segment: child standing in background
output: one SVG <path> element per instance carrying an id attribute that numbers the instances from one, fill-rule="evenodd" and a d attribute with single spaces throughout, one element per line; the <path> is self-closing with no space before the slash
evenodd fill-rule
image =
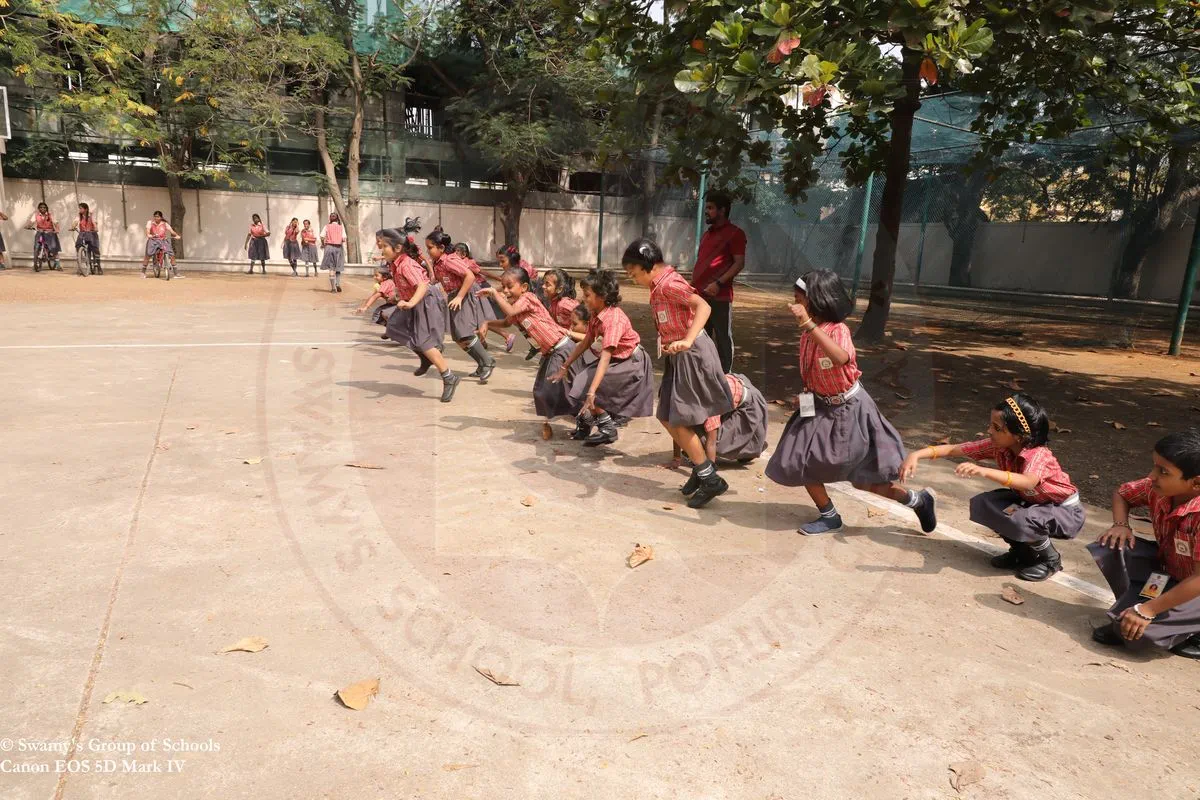
<path id="1" fill-rule="evenodd" d="M 330 213 L 328 223 L 323 230 L 320 237 L 321 244 L 324 251 L 321 270 L 329 270 L 330 292 L 342 292 L 340 278 L 346 264 L 344 247 L 345 237 L 345 232 L 337 213 Z"/>
<path id="2" fill-rule="evenodd" d="M 694 466 L 690 477 L 680 490 L 688 498 L 688 507 L 698 508 L 728 490 L 728 483 L 718 475 L 714 461 L 708 458 L 703 445 L 694 428 L 712 417 L 731 412 L 734 406 L 715 345 L 704 329 L 710 310 L 708 305 L 674 269 L 666 265 L 661 251 L 653 241 L 644 238 L 633 241 L 625 250 L 622 261 L 628 276 L 651 292 L 649 300 L 658 335 L 658 346 L 666 362 L 659 390 L 657 417 L 677 445 L 689 456 Z"/>
<path id="3" fill-rule="evenodd" d="M 571 381 L 569 397 L 594 417 L 597 430 L 586 438 L 584 446 L 597 446 L 617 442 L 618 434 L 613 416 L 646 417 L 654 414 L 653 403 L 654 383 L 652 366 L 649 358 L 640 344 L 640 338 L 626 314 L 618 307 L 621 301 L 618 280 L 609 270 L 593 270 L 582 282 L 585 303 L 591 315 L 584 339 L 578 343 L 567 361 L 551 379 L 556 382 L 568 379 L 572 365 L 586 354 L 596 341 L 602 348 L 597 362 L 580 370 Z"/>
<path id="4" fill-rule="evenodd" d="M 269 249 L 267 238 L 270 232 L 262 222 L 259 214 L 253 214 L 251 224 L 247 234 L 244 247 L 249 255 L 250 267 L 246 274 L 253 274 L 253 267 L 256 260 L 260 262 L 261 274 L 265 274 L 265 262 L 269 257 Z"/>
<path id="5" fill-rule="evenodd" d="M 970 520 L 993 530 L 1009 545 L 1009 551 L 990 560 L 997 569 L 1014 570 L 1017 578 L 1029 581 L 1044 581 L 1062 569 L 1062 559 L 1050 540 L 1074 538 L 1083 528 L 1085 516 L 1078 492 L 1049 448 L 1049 416 L 1032 397 L 1017 393 L 992 408 L 987 439 L 972 442 L 927 447 L 910 454 L 902 467 L 901 480 L 906 481 L 914 475 L 919 461 L 926 458 L 963 457 L 974 461 L 994 460 L 999 469 L 989 469 L 973 463 L 959 464 L 955 473 L 961 477 L 977 477 L 992 481 L 1002 487 L 973 497 L 970 503 Z"/>
<path id="6" fill-rule="evenodd" d="M 317 263 L 318 263 L 317 240 L 316 234 L 311 227 L 311 221 L 306 219 L 303 223 L 303 227 L 300 233 L 301 256 L 306 268 L 305 277 L 309 276 L 310 264 L 314 278 L 318 274 Z"/>
<path id="7" fill-rule="evenodd" d="M 1117 599 L 1107 614 L 1113 622 L 1095 629 L 1092 638 L 1103 645 L 1134 647 L 1155 646 L 1189 659 L 1200 659 L 1200 432 L 1194 429 L 1168 435 L 1155 443 L 1150 476 L 1121 485 L 1112 497 L 1113 525 L 1088 548 Z M 1149 507 L 1156 542 L 1135 538 L 1128 520 L 1131 508 Z"/>
<path id="8" fill-rule="evenodd" d="M 283 257 L 289 262 L 293 275 L 298 277 L 297 265 L 302 253 L 298 240 L 299 236 L 299 220 L 293 217 L 284 231 Z"/>
<path id="9" fill-rule="evenodd" d="M 896 485 L 905 456 L 904 443 L 862 386 L 850 332 L 844 321 L 853 306 L 837 274 L 827 269 L 810 272 L 795 282 L 795 303 L 789 306 L 803 332 L 799 347 L 799 364 L 805 391 L 799 395 L 799 409 L 791 416 L 764 473 L 773 481 L 784 486 L 804 486 L 819 511 L 820 518 L 798 529 L 804 536 L 840 531 L 843 522 L 825 488 L 826 483 L 849 480 L 855 487 L 904 504 L 915 512 L 925 533 L 936 528 L 935 497 L 931 491 L 912 492 Z"/>

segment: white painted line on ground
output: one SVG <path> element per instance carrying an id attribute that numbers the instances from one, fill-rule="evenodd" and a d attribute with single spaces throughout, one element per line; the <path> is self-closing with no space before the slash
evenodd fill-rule
<path id="1" fill-rule="evenodd" d="M 19 350 L 92 349 L 123 348 L 191 348 L 214 347 L 238 347 L 321 346 L 354 346 L 373 343 L 372 339 L 344 341 L 314 342 L 243 342 L 177 343 L 118 343 L 96 344 L 48 344 L 26 345 L 0 345 L 0 350 Z"/>
<path id="2" fill-rule="evenodd" d="M 1059 572 L 1050 579 L 1058 584 L 1099 601 L 1110 605 L 1115 599 L 1111 591 L 1064 572 Z M 1005 548 L 964 532 L 940 520 L 935 535 L 961 542 L 991 555 L 997 555 L 1005 551 Z M 887 512 L 893 516 L 900 516 L 900 506 L 894 503 L 867 492 L 861 491 L 846 483 L 836 483 L 829 486 L 835 490 L 873 507 Z"/>

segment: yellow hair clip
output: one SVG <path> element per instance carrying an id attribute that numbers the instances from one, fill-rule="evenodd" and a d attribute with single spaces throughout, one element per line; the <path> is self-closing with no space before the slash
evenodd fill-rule
<path id="1" fill-rule="evenodd" d="M 1026 418 L 1014 397 L 1010 397 L 1006 399 L 1008 405 L 1016 415 L 1026 436 L 1031 435 L 1031 428 Z"/>

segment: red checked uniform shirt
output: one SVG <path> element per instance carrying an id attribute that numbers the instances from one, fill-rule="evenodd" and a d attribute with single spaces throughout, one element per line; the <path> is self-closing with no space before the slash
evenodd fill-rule
<path id="1" fill-rule="evenodd" d="M 250 225 L 249 231 L 252 237 L 257 238 L 263 238 L 266 234 L 266 227 L 260 223 Z"/>
<path id="2" fill-rule="evenodd" d="M 299 230 L 297 226 L 290 224 L 285 230 L 284 236 L 285 240 L 296 241 L 298 237 L 298 232 Z"/>
<path id="3" fill-rule="evenodd" d="M 404 302 L 411 300 L 420 284 L 428 282 L 428 274 L 424 267 L 406 255 L 401 255 L 391 265 L 393 280 L 398 300 Z"/>
<path id="4" fill-rule="evenodd" d="M 164 221 L 160 222 L 151 222 L 148 227 L 148 234 L 150 238 L 157 239 L 165 239 L 168 234 L 168 224 Z"/>
<path id="5" fill-rule="evenodd" d="M 613 349 L 611 356 L 614 359 L 626 359 L 633 355 L 640 342 L 640 337 L 632 325 L 628 317 L 618 306 L 608 306 L 591 318 L 588 325 L 588 335 L 593 336 L 596 343 L 600 344 L 601 349 Z"/>
<path id="6" fill-rule="evenodd" d="M 316 244 L 316 234 L 310 229 L 303 229 L 300 233 L 301 240 L 304 245 Z"/>
<path id="7" fill-rule="evenodd" d="M 733 401 L 733 408 L 736 410 L 741 404 L 744 398 L 744 386 L 740 380 L 732 375 L 726 373 L 725 378 L 730 388 Z M 704 429 L 707 434 L 719 429 L 721 423 L 722 416 L 714 416 L 707 418 L 704 424 Z"/>
<path id="8" fill-rule="evenodd" d="M 448 299 L 452 299 L 456 296 L 465 280 L 475 283 L 475 275 L 466 259 L 454 253 L 444 253 L 433 265 L 435 274 L 447 295 Z"/>
<path id="9" fill-rule="evenodd" d="M 1031 490 L 1020 493 L 1026 501 L 1036 504 L 1059 504 L 1075 495 L 1078 491 L 1049 448 L 1043 446 L 1024 449 L 1019 455 L 1014 455 L 1008 448 L 999 448 L 987 438 L 961 445 L 962 455 L 974 461 L 994 460 L 1001 470 L 1031 476 L 1038 478 L 1038 484 Z"/>
<path id="10" fill-rule="evenodd" d="M 1193 576 L 1196 561 L 1200 561 L 1200 498 L 1195 498 L 1173 509 L 1170 500 L 1154 491 L 1149 477 L 1123 484 L 1118 490 L 1121 496 L 1133 507 L 1146 507 L 1150 509 L 1160 559 L 1171 578 L 1181 581 Z"/>
<path id="11" fill-rule="evenodd" d="M 666 267 L 651 286 L 649 300 L 656 327 L 663 346 L 685 338 L 696 316 L 688 303 L 694 292 L 692 286 L 671 267 Z"/>
<path id="12" fill-rule="evenodd" d="M 843 323 L 821 323 L 818 327 L 849 355 L 848 363 L 837 366 L 808 330 L 802 335 L 799 346 L 799 365 L 805 386 L 810 392 L 827 397 L 841 394 L 853 387 L 862 375 L 856 364 L 856 353 L 849 328 Z"/>
<path id="13" fill-rule="evenodd" d="M 394 280 L 389 279 L 377 284 L 377 291 L 387 300 L 395 300 L 397 291 Z"/>
<path id="14" fill-rule="evenodd" d="M 81 232 L 96 232 L 96 224 L 93 218 L 80 216 L 78 222 L 78 230 Z"/>
<path id="15" fill-rule="evenodd" d="M 527 261 L 525 259 L 521 259 L 518 265 L 527 275 L 531 281 L 535 281 L 537 279 L 538 273 L 537 269 Z"/>
<path id="16" fill-rule="evenodd" d="M 53 232 L 55 229 L 55 223 L 52 217 L 49 213 L 44 214 L 38 211 L 35 215 L 35 227 L 38 232 Z"/>
<path id="17" fill-rule="evenodd" d="M 697 261 L 693 271 L 692 286 L 702 295 L 705 287 L 717 279 L 732 266 L 735 256 L 745 256 L 747 239 L 745 233 L 737 226 L 727 221 L 722 224 L 710 227 L 702 236 L 698 250 Z M 720 287 L 713 299 L 720 301 L 732 301 L 733 297 L 732 281 Z"/>
<path id="18" fill-rule="evenodd" d="M 551 303 L 550 312 L 556 322 L 561 326 L 568 329 L 570 328 L 574 309 L 578 306 L 579 301 L 574 298 L 566 297 L 558 297 Z"/>
<path id="19" fill-rule="evenodd" d="M 514 313 L 505 320 L 509 324 L 515 324 L 519 326 L 528 340 L 538 347 L 542 355 L 548 355 L 566 335 L 566 330 L 557 324 L 533 292 L 526 291 L 513 303 Z"/>

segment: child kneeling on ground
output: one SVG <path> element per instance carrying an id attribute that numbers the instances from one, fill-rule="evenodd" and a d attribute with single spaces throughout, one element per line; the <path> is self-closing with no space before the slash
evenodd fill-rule
<path id="1" fill-rule="evenodd" d="M 1111 646 L 1157 646 L 1191 659 L 1200 659 L 1200 470 L 1200 431 L 1192 430 L 1166 435 L 1154 447 L 1152 468 L 1148 477 L 1124 484 L 1112 495 L 1113 526 L 1087 547 L 1117 598 L 1107 614 L 1113 621 L 1093 631 L 1093 640 Z M 1135 538 L 1128 522 L 1130 508 L 1149 507 L 1156 542 Z"/>
<path id="2" fill-rule="evenodd" d="M 1049 440 L 1049 417 L 1034 398 L 1018 393 L 993 406 L 987 438 L 972 442 L 926 447 L 909 455 L 902 468 L 901 479 L 906 480 L 915 474 L 917 462 L 923 458 L 963 457 L 974 461 L 994 461 L 999 469 L 986 468 L 974 463 L 962 463 L 955 469 L 958 477 L 977 477 L 991 481 L 1003 487 L 974 496 L 970 503 L 970 520 L 993 530 L 1008 544 L 1009 550 L 990 561 L 995 568 L 1015 571 L 1016 577 L 1029 581 L 1044 581 L 1062 569 L 1062 559 L 1050 540 L 1075 538 L 1083 528 L 1085 516 L 1078 492 L 1047 445 Z"/>

